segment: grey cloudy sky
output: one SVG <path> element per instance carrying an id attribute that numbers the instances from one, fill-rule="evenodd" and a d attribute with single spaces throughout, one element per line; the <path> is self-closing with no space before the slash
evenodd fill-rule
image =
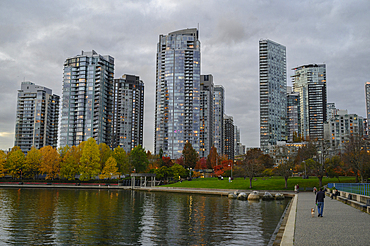
<path id="1" fill-rule="evenodd" d="M 17 92 L 23 79 L 48 87 L 61 97 L 63 70 L 63 63 L 65 59 L 93 49 L 103 55 L 112 55 L 115 59 L 115 78 L 125 74 L 139 75 L 145 85 L 144 148 L 153 151 L 154 123 L 156 46 L 159 35 L 182 29 L 200 26 L 201 54 L 201 74 L 213 74 L 215 83 L 223 85 L 226 91 L 226 114 L 233 116 L 235 124 L 241 129 L 241 140 L 248 147 L 259 146 L 259 129 L 258 40 L 269 39 L 286 46 L 288 76 L 292 75 L 291 68 L 305 64 L 320 63 L 327 63 L 327 80 L 328 102 L 335 102 L 338 108 L 365 116 L 365 106 L 364 83 L 370 80 L 369 72 L 370 46 L 370 1 L 332 0 L 292 1 L 207 0 L 197 1 L 156 0 L 150 1 L 139 0 L 101 1 L 97 0 L 61 1 L 38 0 L 32 1 L 20 1 L 5 0 L 0 3 L 0 149 L 7 149 L 14 146 L 14 138 Z M 292 83 L 289 77 L 288 85 Z"/>

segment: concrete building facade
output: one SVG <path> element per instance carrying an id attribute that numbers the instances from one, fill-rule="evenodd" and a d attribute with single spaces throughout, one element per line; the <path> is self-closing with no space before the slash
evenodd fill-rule
<path id="1" fill-rule="evenodd" d="M 231 116 L 224 115 L 224 152 L 223 154 L 227 155 L 229 160 L 234 160 L 234 126 L 233 117 Z"/>
<path id="2" fill-rule="evenodd" d="M 287 132 L 287 141 L 291 143 L 298 139 L 294 139 L 300 137 L 300 100 L 299 93 L 295 92 L 292 91 L 292 87 L 287 87 L 287 128 L 286 126 Z"/>

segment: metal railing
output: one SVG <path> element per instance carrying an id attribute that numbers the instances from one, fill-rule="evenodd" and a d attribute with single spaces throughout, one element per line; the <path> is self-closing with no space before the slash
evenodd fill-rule
<path id="1" fill-rule="evenodd" d="M 358 194 L 368 196 L 370 196 L 370 183 L 329 183 L 327 187 L 330 188 L 334 187 L 340 191 L 344 191 L 346 192 Z"/>

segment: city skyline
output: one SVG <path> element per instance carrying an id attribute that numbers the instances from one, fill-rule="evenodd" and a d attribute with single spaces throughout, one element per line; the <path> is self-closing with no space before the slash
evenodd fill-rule
<path id="1" fill-rule="evenodd" d="M 16 109 L 16 95 L 22 81 L 29 81 L 52 89 L 54 94 L 62 96 L 63 64 L 65 58 L 78 54 L 82 50 L 95 50 L 102 54 L 108 54 L 115 58 L 115 79 L 124 74 L 135 74 L 145 81 L 144 148 L 153 151 L 154 122 L 155 86 L 155 57 L 158 34 L 195 27 L 200 23 L 200 39 L 202 43 L 202 74 L 212 74 L 216 84 L 222 84 L 225 88 L 225 112 L 233 117 L 235 123 L 241 131 L 241 142 L 248 147 L 259 147 L 258 53 L 258 40 L 269 39 L 284 45 L 287 50 L 287 84 L 291 85 L 292 68 L 305 64 L 326 64 L 328 69 L 327 74 L 327 84 L 328 102 L 335 102 L 337 109 L 347 109 L 349 113 L 366 117 L 364 83 L 368 81 L 367 67 L 370 50 L 366 45 L 369 38 L 368 30 L 369 18 L 366 14 L 370 6 L 368 2 L 346 3 L 331 1 L 321 1 L 316 4 L 289 2 L 279 3 L 234 1 L 233 6 L 223 3 L 215 4 L 211 2 L 193 3 L 191 7 L 185 2 L 167 4 L 165 1 L 137 2 L 126 3 L 114 2 L 104 4 L 83 2 L 74 5 L 67 2 L 44 3 L 34 8 L 35 3 L 19 2 L 3 2 L 1 10 L 3 21 L 0 30 L 8 35 L 1 36 L 0 55 L 0 100 L 4 106 L 0 112 L 0 149 L 6 149 L 14 146 L 14 140 Z M 126 13 L 128 18 L 127 22 L 122 18 Z M 165 12 L 169 15 L 159 15 Z"/>

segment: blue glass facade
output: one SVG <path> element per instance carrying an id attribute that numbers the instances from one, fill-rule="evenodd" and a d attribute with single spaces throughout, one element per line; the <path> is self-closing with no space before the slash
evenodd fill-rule
<path id="1" fill-rule="evenodd" d="M 199 151 L 200 115 L 200 42 L 198 39 L 198 30 L 194 28 L 192 29 L 186 29 L 170 33 L 167 35 L 160 35 L 157 47 L 156 92 L 155 127 L 155 152 L 157 155 L 162 148 L 164 155 L 175 159 L 180 157 L 186 141 L 190 141 L 194 149 Z"/>

